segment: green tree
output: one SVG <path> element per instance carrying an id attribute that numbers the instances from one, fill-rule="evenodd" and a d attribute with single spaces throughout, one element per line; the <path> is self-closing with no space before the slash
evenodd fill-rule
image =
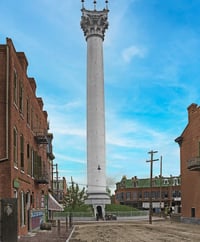
<path id="1" fill-rule="evenodd" d="M 67 195 L 66 195 L 64 200 L 65 206 L 68 209 L 73 211 L 75 208 L 79 207 L 84 204 L 84 202 L 87 196 L 86 195 L 85 187 L 83 187 L 80 191 L 79 185 L 75 183 L 71 176 L 71 187 L 70 185 L 67 189 Z"/>
<path id="2" fill-rule="evenodd" d="M 107 186 L 106 191 L 111 198 L 111 191 L 109 187 L 108 188 Z"/>

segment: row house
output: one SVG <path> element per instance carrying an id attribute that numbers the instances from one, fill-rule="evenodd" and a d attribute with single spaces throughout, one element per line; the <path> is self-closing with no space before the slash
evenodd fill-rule
<path id="1" fill-rule="evenodd" d="M 17 202 L 17 232 L 19 236 L 25 234 L 41 225 L 39 224 L 46 219 L 48 215 L 48 195 L 51 190 L 52 168 L 52 164 L 54 157 L 52 150 L 52 145 L 53 135 L 49 133 L 48 114 L 43 108 L 43 102 L 42 98 L 36 96 L 36 83 L 34 77 L 28 77 L 27 72 L 28 62 L 24 53 L 16 51 L 11 39 L 7 38 L 5 44 L 0 44 L 0 138 L 0 200 L 11 198 L 15 198 Z"/>
<path id="2" fill-rule="evenodd" d="M 128 180 L 124 175 L 119 183 L 116 184 L 115 197 L 115 203 L 117 204 L 128 205 L 140 209 L 149 209 L 150 199 L 151 197 L 152 201 L 152 207 L 154 212 L 159 212 L 165 208 L 173 208 L 174 212 L 179 213 L 181 206 L 181 180 L 180 176 L 160 177 L 156 177 L 152 178 L 152 189 L 150 186 L 150 178 L 144 178 L 138 179 L 136 176 Z"/>
<path id="3" fill-rule="evenodd" d="M 67 185 L 65 177 L 61 178 L 63 179 L 56 177 L 54 177 L 53 182 L 53 194 L 57 201 L 61 204 L 65 203 L 64 202 L 65 197 L 67 193 Z"/>
<path id="4" fill-rule="evenodd" d="M 200 223 L 200 189 L 199 191 L 200 184 L 200 107 L 196 104 L 192 103 L 188 108 L 188 123 L 180 136 L 174 140 L 179 144 L 180 150 L 181 177 L 182 177 L 181 189 L 182 193 L 182 210 L 181 217 L 182 221 L 191 222 L 195 222 Z"/>

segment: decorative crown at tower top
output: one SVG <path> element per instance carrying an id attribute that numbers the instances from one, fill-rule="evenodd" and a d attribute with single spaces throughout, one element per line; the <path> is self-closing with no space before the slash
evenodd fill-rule
<path id="1" fill-rule="evenodd" d="M 94 7 L 95 12 L 96 11 L 97 1 L 95 0 L 93 1 Z M 82 9 L 86 8 L 84 6 L 84 4 L 85 0 L 81 0 L 82 4 Z M 108 9 L 108 0 L 105 0 L 106 8 L 107 11 Z"/>
<path id="2" fill-rule="evenodd" d="M 81 10 L 82 12 L 81 23 L 81 27 L 83 30 L 85 36 L 87 41 L 88 37 L 94 36 L 98 36 L 102 38 L 104 40 L 105 31 L 108 27 L 109 23 L 108 22 L 108 12 L 109 12 L 107 4 L 108 4 L 108 0 L 105 1 L 107 7 L 102 10 L 96 10 L 96 5 L 97 1 L 93 1 L 94 5 L 94 10 L 86 10 L 84 6 L 84 0 L 81 0 L 83 5 Z"/>
<path id="3" fill-rule="evenodd" d="M 93 4 L 94 2 L 94 10 L 96 10 L 96 5 L 97 1 L 95 0 L 94 0 Z"/>

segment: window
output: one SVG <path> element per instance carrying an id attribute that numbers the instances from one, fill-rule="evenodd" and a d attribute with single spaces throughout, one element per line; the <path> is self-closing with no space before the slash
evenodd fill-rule
<path id="1" fill-rule="evenodd" d="M 116 195 L 116 200 L 120 200 L 120 197 L 118 193 Z"/>
<path id="2" fill-rule="evenodd" d="M 164 185 L 168 185 L 169 184 L 169 180 L 168 179 L 164 179 Z"/>
<path id="3" fill-rule="evenodd" d="M 30 199 L 30 201 L 32 208 L 35 208 L 35 202 L 34 197 L 35 199 L 34 194 L 34 192 L 32 192 Z"/>
<path id="4" fill-rule="evenodd" d="M 155 198 L 158 199 L 160 198 L 160 191 L 155 191 Z"/>
<path id="5" fill-rule="evenodd" d="M 34 125 L 34 121 L 33 123 L 34 119 L 34 112 L 32 106 L 31 109 L 31 130 L 33 130 Z"/>
<path id="6" fill-rule="evenodd" d="M 131 192 L 127 192 L 126 195 L 126 200 L 131 200 Z"/>
<path id="7" fill-rule="evenodd" d="M 120 197 L 120 201 L 123 201 L 124 200 L 124 196 L 123 192 L 121 192 Z"/>
<path id="8" fill-rule="evenodd" d="M 42 191 L 41 198 L 41 208 L 44 208 L 45 206 L 45 201 L 44 203 L 45 200 L 44 191 Z"/>
<path id="9" fill-rule="evenodd" d="M 149 192 L 144 192 L 144 199 L 148 199 L 149 197 Z"/>
<path id="10" fill-rule="evenodd" d="M 37 154 L 35 151 L 34 154 L 35 152 L 34 157 L 34 169 L 33 167 L 34 171 L 34 178 L 40 178 L 42 175 L 42 163 L 41 156 L 37 155 Z"/>
<path id="11" fill-rule="evenodd" d="M 30 209 L 31 201 L 31 195 L 29 190 L 26 194 L 26 208 L 27 210 Z"/>
<path id="12" fill-rule="evenodd" d="M 26 108 L 28 109 L 26 109 L 27 123 L 30 124 L 30 103 L 28 98 L 27 101 Z"/>
<path id="13" fill-rule="evenodd" d="M 20 135 L 20 166 L 22 171 L 24 171 L 24 139 L 23 135 Z"/>
<path id="14" fill-rule="evenodd" d="M 173 191 L 172 192 L 172 196 L 173 198 L 177 197 L 181 197 L 181 195 L 180 191 L 176 190 L 175 190 Z"/>
<path id="15" fill-rule="evenodd" d="M 60 190 L 64 189 L 62 187 L 62 181 L 58 181 L 58 185 L 59 189 Z M 45 171 L 45 168 L 44 169 Z"/>
<path id="16" fill-rule="evenodd" d="M 35 153 L 33 149 L 31 149 L 31 175 L 33 178 L 34 174 L 34 165 Z"/>
<path id="17" fill-rule="evenodd" d="M 13 93 L 14 102 L 17 106 L 18 102 L 18 85 L 17 74 L 15 70 L 14 73 L 14 79 L 13 88 L 14 86 Z"/>
<path id="18" fill-rule="evenodd" d="M 166 191 L 162 192 L 162 198 L 166 199 L 167 197 L 168 199 L 168 193 L 169 192 Z"/>
<path id="19" fill-rule="evenodd" d="M 31 175 L 31 159 L 30 152 L 31 154 L 30 150 L 30 146 L 28 143 L 26 147 L 27 159 L 27 163 L 28 165 L 27 170 L 27 174 L 30 175 Z"/>
<path id="20" fill-rule="evenodd" d="M 142 199 L 142 192 L 138 192 L 138 199 Z"/>
<path id="21" fill-rule="evenodd" d="M 17 167 L 18 167 L 18 157 L 17 156 L 18 144 L 17 140 L 18 140 L 17 134 L 17 130 L 18 129 L 14 128 L 13 135 L 13 154 L 14 166 Z"/>
<path id="22" fill-rule="evenodd" d="M 14 191 L 14 198 L 18 198 L 18 194 L 16 188 Z"/>
<path id="23" fill-rule="evenodd" d="M 138 187 L 138 181 L 135 181 L 135 179 L 132 183 L 133 187 Z"/>
<path id="24" fill-rule="evenodd" d="M 173 186 L 179 185 L 178 178 L 174 178 L 173 181 Z"/>
<path id="25" fill-rule="evenodd" d="M 24 92 L 22 83 L 20 83 L 19 97 L 19 109 L 22 114 L 23 112 L 23 98 Z"/>
<path id="26" fill-rule="evenodd" d="M 25 211 L 26 213 L 26 208 L 25 204 L 26 196 L 24 192 L 22 191 L 20 195 L 20 224 L 22 228 L 26 223 L 26 215 Z"/>
<path id="27" fill-rule="evenodd" d="M 36 208 L 39 208 L 40 203 L 39 202 L 39 195 L 37 193 L 35 197 L 36 201 Z"/>
<path id="28" fill-rule="evenodd" d="M 35 127 L 38 131 L 39 127 L 39 119 L 37 114 L 35 117 Z"/>
<path id="29" fill-rule="evenodd" d="M 155 199 L 155 191 L 152 191 L 151 194 L 152 199 Z"/>
<path id="30" fill-rule="evenodd" d="M 135 190 L 133 193 L 133 200 L 137 200 L 137 192 Z"/>

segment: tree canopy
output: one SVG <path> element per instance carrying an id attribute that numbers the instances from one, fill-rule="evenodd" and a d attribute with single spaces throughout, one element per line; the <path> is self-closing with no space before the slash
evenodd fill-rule
<path id="1" fill-rule="evenodd" d="M 84 202 L 87 196 L 86 195 L 85 187 L 84 187 L 81 189 L 80 189 L 78 184 L 76 184 L 73 180 L 71 176 L 71 184 L 67 189 L 67 195 L 65 197 L 64 201 L 65 207 L 71 210 L 73 210 L 78 207 L 79 207 L 84 204 Z"/>

